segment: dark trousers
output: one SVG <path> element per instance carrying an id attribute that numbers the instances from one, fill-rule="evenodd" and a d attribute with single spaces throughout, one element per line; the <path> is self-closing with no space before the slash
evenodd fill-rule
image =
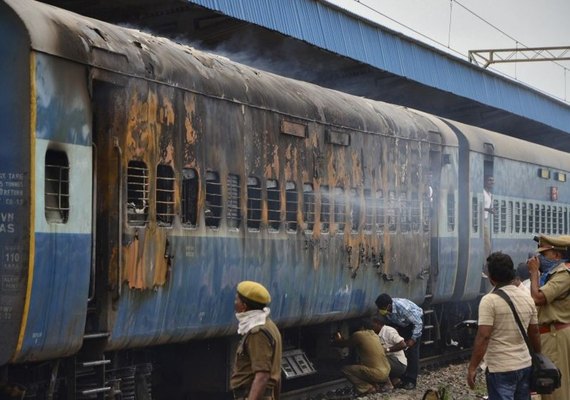
<path id="1" fill-rule="evenodd" d="M 406 382 L 410 382 L 416 385 L 419 368 L 419 356 L 420 350 L 421 336 L 416 342 L 414 346 L 405 351 L 407 359 L 407 368 L 405 374 L 401 377 L 402 381 Z M 413 325 L 409 325 L 405 327 L 395 327 L 398 331 L 401 336 L 406 340 L 410 339 L 413 329 Z"/>

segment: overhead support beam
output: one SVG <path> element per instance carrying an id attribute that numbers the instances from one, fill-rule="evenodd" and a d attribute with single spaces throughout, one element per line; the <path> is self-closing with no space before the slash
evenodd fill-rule
<path id="1" fill-rule="evenodd" d="M 482 67 L 487 68 L 490 64 L 499 63 L 529 62 L 548 61 L 559 61 L 570 60 L 570 46 L 559 46 L 555 47 L 516 48 L 498 49 L 472 50 L 468 51 L 469 62 L 479 65 L 479 62 L 482 62 Z"/>

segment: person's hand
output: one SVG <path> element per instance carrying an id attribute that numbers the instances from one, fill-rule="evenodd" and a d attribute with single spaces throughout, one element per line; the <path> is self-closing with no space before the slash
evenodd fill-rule
<path id="1" fill-rule="evenodd" d="M 409 339 L 405 341 L 407 347 L 409 348 L 413 347 L 416 343 L 417 342 L 413 339 Z"/>
<path id="2" fill-rule="evenodd" d="M 539 272 L 540 262 L 537 256 L 534 256 L 529 259 L 528 258 L 527 264 L 529 271 L 529 272 L 531 275 L 535 273 L 538 274 Z"/>
<path id="3" fill-rule="evenodd" d="M 477 369 L 473 369 L 469 368 L 468 370 L 467 377 L 467 383 L 471 390 L 475 388 L 475 380 L 477 372 Z"/>

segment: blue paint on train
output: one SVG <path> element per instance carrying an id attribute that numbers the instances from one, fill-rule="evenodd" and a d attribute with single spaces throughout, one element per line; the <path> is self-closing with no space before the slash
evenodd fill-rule
<path id="1" fill-rule="evenodd" d="M 80 348 L 84 331 L 89 287 L 91 254 L 91 235 L 37 233 L 35 237 L 36 249 L 33 284 L 29 310 L 29 314 L 22 351 L 22 356 L 29 360 L 33 360 L 41 354 L 41 359 L 48 357 L 59 357 L 74 353 Z"/>

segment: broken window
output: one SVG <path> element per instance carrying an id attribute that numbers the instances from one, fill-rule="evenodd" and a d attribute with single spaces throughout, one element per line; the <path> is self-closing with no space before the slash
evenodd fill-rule
<path id="1" fill-rule="evenodd" d="M 47 221 L 51 223 L 67 223 L 70 208 L 69 203 L 69 162 L 66 154 L 61 151 L 47 150 L 45 158 L 45 177 L 44 186 L 45 216 Z"/>
<path id="2" fill-rule="evenodd" d="M 270 230 L 279 230 L 280 222 L 280 210 L 281 206 L 280 199 L 280 189 L 277 180 L 267 180 L 267 195 L 268 217 L 268 222 Z"/>
<path id="3" fill-rule="evenodd" d="M 371 189 L 364 189 L 365 211 L 365 215 L 364 230 L 367 232 L 371 232 L 373 227 L 374 207 L 374 201 L 372 197 Z"/>
<path id="4" fill-rule="evenodd" d="M 156 179 L 156 217 L 158 225 L 171 226 L 174 218 L 174 172 L 171 166 L 160 164 L 157 166 Z"/>
<path id="5" fill-rule="evenodd" d="M 286 184 L 286 215 L 287 231 L 297 231 L 297 220 L 298 200 L 298 196 L 295 183 L 288 181 Z"/>
<path id="6" fill-rule="evenodd" d="M 303 187 L 303 217 L 306 224 L 306 230 L 311 231 L 314 229 L 315 215 L 315 194 L 313 189 L 313 185 L 309 183 L 305 183 Z"/>
<path id="7" fill-rule="evenodd" d="M 248 198 L 247 203 L 247 224 L 248 228 L 253 229 L 259 230 L 261 223 L 262 201 L 262 191 L 260 181 L 257 177 L 250 176 L 248 177 L 247 190 L 247 194 Z"/>
<path id="8" fill-rule="evenodd" d="M 334 220 L 337 225 L 338 232 L 343 233 L 345 226 L 345 195 L 343 187 L 335 187 L 334 192 Z"/>
<path id="9" fill-rule="evenodd" d="M 226 218 L 228 227 L 233 228 L 239 228 L 241 221 L 240 196 L 240 180 L 238 175 L 233 174 L 229 174 L 227 180 L 227 189 L 228 193 L 227 208 L 227 213 Z"/>
<path id="10" fill-rule="evenodd" d="M 360 224 L 361 216 L 361 208 L 360 199 L 357 190 L 353 188 L 350 191 L 350 204 L 352 205 L 351 210 L 351 226 L 352 232 L 358 232 Z"/>
<path id="11" fill-rule="evenodd" d="M 182 209 L 181 218 L 181 223 L 186 226 L 195 227 L 197 224 L 197 205 L 199 182 L 197 174 L 195 170 L 186 168 L 182 170 L 182 196 L 181 205 Z"/>
<path id="12" fill-rule="evenodd" d="M 128 164 L 127 173 L 127 221 L 130 225 L 137 226 L 144 226 L 148 219 L 149 180 L 148 168 L 144 162 L 131 160 Z"/>
<path id="13" fill-rule="evenodd" d="M 204 212 L 206 225 L 211 228 L 218 228 L 220 224 L 222 209 L 222 200 L 220 179 L 218 173 L 213 171 L 206 171 L 206 199 Z"/>
<path id="14" fill-rule="evenodd" d="M 320 214 L 321 230 L 322 233 L 325 233 L 329 231 L 330 211 L 330 205 L 329 188 L 326 184 L 321 187 L 321 210 Z"/>

